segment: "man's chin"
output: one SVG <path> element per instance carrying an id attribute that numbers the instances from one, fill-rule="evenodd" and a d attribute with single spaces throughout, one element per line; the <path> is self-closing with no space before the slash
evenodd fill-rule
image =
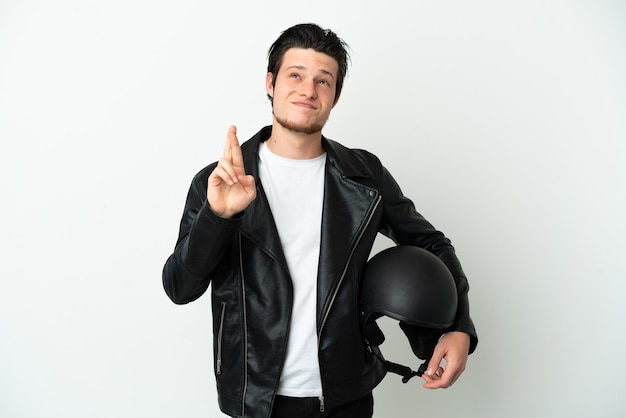
<path id="1" fill-rule="evenodd" d="M 306 124 L 298 123 L 280 118 L 275 118 L 278 124 L 285 129 L 293 133 L 303 135 L 310 135 L 320 133 L 324 125 L 322 124 L 312 124 L 308 123 Z"/>

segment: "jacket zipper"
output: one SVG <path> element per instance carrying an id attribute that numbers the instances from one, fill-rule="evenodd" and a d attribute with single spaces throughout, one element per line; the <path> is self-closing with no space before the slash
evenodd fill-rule
<path id="1" fill-rule="evenodd" d="M 342 273 L 338 284 L 334 292 L 329 305 L 324 315 L 318 334 L 318 354 L 319 352 L 319 346 L 323 329 L 331 309 L 347 272 L 348 266 L 350 265 L 351 259 L 356 249 L 369 225 L 374 214 L 382 198 L 379 195 L 377 200 L 369 215 L 367 221 L 363 227 L 351 251 Z M 325 404 L 323 392 L 319 398 L 320 402 L 320 412 L 325 412 Z M 320 368 L 320 374 L 321 372 L 321 366 Z"/>
<path id="2" fill-rule="evenodd" d="M 222 340 L 224 321 L 226 306 L 226 302 L 221 303 L 222 307 L 220 321 L 217 340 L 217 350 L 216 373 L 217 375 L 221 375 L 222 367 Z"/>
<path id="3" fill-rule="evenodd" d="M 241 415 L 245 417 L 245 400 L 247 392 L 248 382 L 247 360 L 248 356 L 247 325 L 246 294 L 245 287 L 245 282 L 243 268 L 243 256 L 242 249 L 241 234 L 238 235 L 239 259 L 239 267 L 241 279 L 242 305 L 244 329 L 244 377 L 244 383 L 242 392 Z"/>

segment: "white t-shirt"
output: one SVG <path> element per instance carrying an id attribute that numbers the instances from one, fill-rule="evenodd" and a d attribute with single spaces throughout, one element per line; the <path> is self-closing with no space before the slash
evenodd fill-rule
<path id="1" fill-rule="evenodd" d="M 317 279 L 320 248 L 321 222 L 324 188 L 324 179 L 326 154 L 310 160 L 294 160 L 281 157 L 272 153 L 264 141 L 259 148 L 259 176 L 275 221 L 286 258 L 293 284 L 294 300 L 286 358 L 278 391 L 280 395 L 295 397 L 312 397 L 322 395 L 318 356 L 318 343 L 316 325 Z"/>

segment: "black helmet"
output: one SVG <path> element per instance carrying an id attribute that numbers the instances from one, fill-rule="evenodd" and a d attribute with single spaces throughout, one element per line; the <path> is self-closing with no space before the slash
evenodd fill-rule
<path id="1" fill-rule="evenodd" d="M 400 326 L 409 340 L 412 350 L 417 357 L 426 361 L 419 370 L 407 376 L 405 367 L 388 362 L 389 370 L 405 376 L 404 382 L 414 375 L 421 375 L 427 364 L 441 335 L 453 324 L 456 314 L 458 297 L 454 278 L 445 264 L 435 255 L 424 249 L 413 246 L 396 246 L 379 252 L 368 261 L 362 282 L 361 307 L 365 334 L 369 344 L 379 346 L 384 340 L 384 336 L 374 321 L 384 315 L 400 321 Z M 403 367 L 401 374 L 394 366 Z"/>

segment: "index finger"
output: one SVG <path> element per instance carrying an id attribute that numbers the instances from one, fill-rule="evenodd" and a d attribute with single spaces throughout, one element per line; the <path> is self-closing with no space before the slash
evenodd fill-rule
<path id="1" fill-rule="evenodd" d="M 237 129 L 234 125 L 229 128 L 228 134 L 227 145 L 228 150 L 225 150 L 225 157 L 231 161 L 234 167 L 243 167 L 243 157 L 240 145 L 237 136 Z"/>
<path id="2" fill-rule="evenodd" d="M 232 125 L 231 125 L 228 130 L 223 153 L 224 158 L 230 162 L 232 162 L 232 150 L 231 152 L 232 144 L 232 135 L 233 133 L 236 137 L 236 126 Z"/>

